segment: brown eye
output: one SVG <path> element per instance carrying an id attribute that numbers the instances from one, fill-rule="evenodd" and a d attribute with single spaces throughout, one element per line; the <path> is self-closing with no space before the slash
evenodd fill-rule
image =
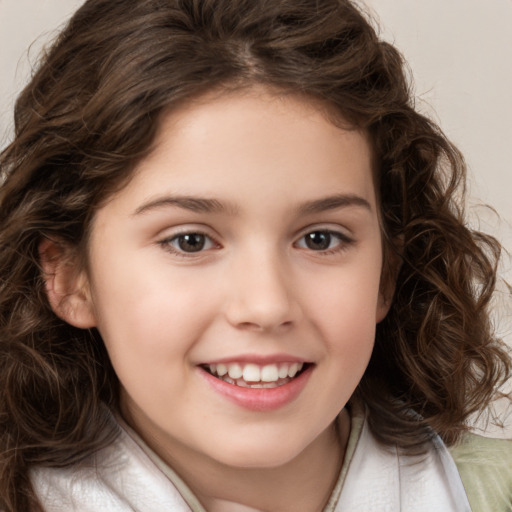
<path id="1" fill-rule="evenodd" d="M 198 233 L 193 233 L 189 234 L 180 235 L 173 240 L 180 250 L 184 252 L 198 252 L 204 249 L 206 244 L 206 236 Z"/>
<path id="2" fill-rule="evenodd" d="M 162 247 L 172 253 L 183 256 L 190 255 L 218 247 L 216 243 L 207 235 L 199 232 L 189 232 L 176 235 L 165 239 L 159 242 Z"/>
<path id="3" fill-rule="evenodd" d="M 312 251 L 328 253 L 341 251 L 348 248 L 354 241 L 343 233 L 330 230 L 314 230 L 303 235 L 296 243 L 296 247 L 303 249 L 307 249 Z"/>
<path id="4" fill-rule="evenodd" d="M 304 238 L 306 247 L 312 250 L 321 251 L 329 249 L 331 245 L 332 236 L 330 232 L 322 231 L 316 231 L 306 234 Z"/>

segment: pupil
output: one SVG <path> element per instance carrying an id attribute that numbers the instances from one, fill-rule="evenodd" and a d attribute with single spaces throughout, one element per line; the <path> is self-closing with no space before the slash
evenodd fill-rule
<path id="1" fill-rule="evenodd" d="M 331 235 L 328 233 L 319 231 L 317 232 L 309 233 L 306 237 L 306 244 L 308 248 L 315 250 L 326 250 L 330 245 L 331 239 Z"/>
<path id="2" fill-rule="evenodd" d="M 178 241 L 180 249 L 186 252 L 197 252 L 203 249 L 205 244 L 205 236 L 200 234 L 187 234 L 179 237 Z"/>

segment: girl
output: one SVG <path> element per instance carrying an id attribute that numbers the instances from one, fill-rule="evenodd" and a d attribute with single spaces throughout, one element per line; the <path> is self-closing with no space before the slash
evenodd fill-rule
<path id="1" fill-rule="evenodd" d="M 485 409 L 510 375 L 510 359 L 504 346 L 493 336 L 488 316 L 500 246 L 495 239 L 467 228 L 462 213 L 464 166 L 462 157 L 435 125 L 414 110 L 398 52 L 379 40 L 363 14 L 347 0 L 88 0 L 75 14 L 16 103 L 16 138 L 1 156 L 0 234 L 1 460 L 0 495 L 5 511 L 271 511 L 503 511 L 512 509 L 512 442 L 487 440 L 466 433 L 470 416 Z"/>

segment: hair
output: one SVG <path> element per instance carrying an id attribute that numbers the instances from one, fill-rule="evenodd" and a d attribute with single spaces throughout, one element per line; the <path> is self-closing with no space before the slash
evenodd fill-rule
<path id="1" fill-rule="evenodd" d="M 80 463 L 89 454 L 111 442 L 116 433 L 108 425 L 106 409 L 118 407 L 118 382 L 98 331 L 73 328 L 55 315 L 47 300 L 38 249 L 43 238 L 51 239 L 84 255 L 91 222 L 101 204 L 130 180 L 133 167 L 150 152 L 162 113 L 212 89 L 229 90 L 260 84 L 320 101 L 330 110 L 371 137 L 384 240 L 383 285 L 397 279 L 389 315 L 378 325 L 373 356 L 356 392 L 367 408 L 370 427 L 379 440 L 414 450 L 436 432 L 448 443 L 455 442 L 473 414 L 484 409 L 510 374 L 511 363 L 503 343 L 494 337 L 488 311 L 495 284 L 500 245 L 494 238 L 467 228 L 463 215 L 465 168 L 462 156 L 433 122 L 416 112 L 402 57 L 393 46 L 379 39 L 370 19 L 347 0 L 88 0 L 75 14 L 46 54 L 15 106 L 15 140 L 1 153 L 0 226 L 0 501 L 7 511 L 37 509 L 37 501 L 30 485 L 29 470 L 33 465 L 62 466 Z"/>

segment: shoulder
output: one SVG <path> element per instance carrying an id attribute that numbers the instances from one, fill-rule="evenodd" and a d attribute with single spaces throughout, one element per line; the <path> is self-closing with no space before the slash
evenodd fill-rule
<path id="1" fill-rule="evenodd" d="M 450 448 L 451 454 L 455 462 L 472 508 L 473 512 L 512 512 L 512 439 L 492 439 L 473 434 L 466 434 L 460 443 Z"/>
<path id="2" fill-rule="evenodd" d="M 93 454 L 79 465 L 55 468 L 43 467 L 33 467 L 30 473 L 31 482 L 43 509 L 47 512 L 96 512 L 101 510 L 111 512 L 165 512 L 170 510 L 189 511 L 189 508 L 174 485 L 154 464 L 136 442 L 123 429 L 116 440 L 108 446 Z"/>

